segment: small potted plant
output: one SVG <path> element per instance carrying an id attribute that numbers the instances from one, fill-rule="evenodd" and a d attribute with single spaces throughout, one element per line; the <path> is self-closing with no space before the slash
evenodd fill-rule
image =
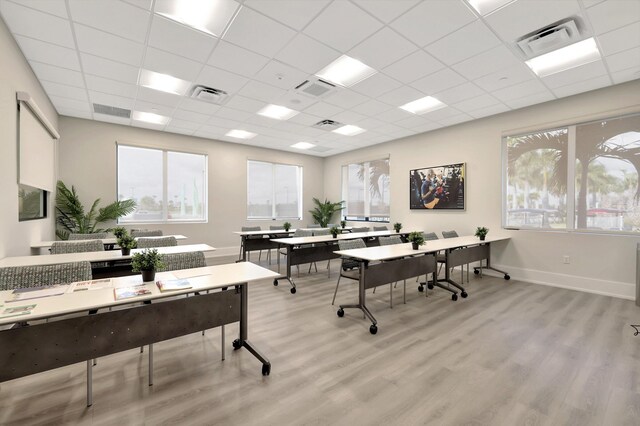
<path id="1" fill-rule="evenodd" d="M 131 249 L 135 249 L 137 246 L 137 241 L 129 233 L 125 231 L 121 236 L 117 238 L 117 244 L 121 249 L 122 255 L 130 255 Z"/>
<path id="2" fill-rule="evenodd" d="M 423 232 L 419 232 L 415 231 L 409 234 L 407 238 L 412 244 L 412 248 L 415 250 L 418 250 L 420 245 L 424 245 L 424 237 L 422 233 Z"/>
<path id="3" fill-rule="evenodd" d="M 124 235 L 128 233 L 128 231 L 123 227 L 117 227 L 112 230 L 113 235 L 118 239 L 122 237 Z"/>
<path id="4" fill-rule="evenodd" d="M 345 220 L 341 220 L 340 223 L 342 229 L 344 229 L 346 226 L 346 222 Z"/>
<path id="5" fill-rule="evenodd" d="M 402 224 L 398 222 L 396 223 L 394 223 L 393 227 L 397 234 L 398 233 L 399 233 L 402 228 Z"/>
<path id="6" fill-rule="evenodd" d="M 132 258 L 132 268 L 133 272 L 141 272 L 143 281 L 145 282 L 154 281 L 156 270 L 164 267 L 164 264 L 162 260 L 163 256 L 158 253 L 157 249 L 144 249 L 146 250 L 134 254 Z"/>
<path id="7" fill-rule="evenodd" d="M 283 225 L 284 230 L 288 232 L 290 230 L 291 226 L 292 226 L 290 222 L 285 222 Z"/>
<path id="8" fill-rule="evenodd" d="M 329 229 L 331 230 L 329 230 L 333 238 L 337 238 L 337 235 L 342 232 L 341 231 L 339 227 L 334 226 Z"/>
<path id="9" fill-rule="evenodd" d="M 476 231 L 475 232 L 475 236 L 480 237 L 478 238 L 482 241 L 484 241 L 486 236 L 488 233 L 489 229 L 485 227 L 477 227 Z"/>

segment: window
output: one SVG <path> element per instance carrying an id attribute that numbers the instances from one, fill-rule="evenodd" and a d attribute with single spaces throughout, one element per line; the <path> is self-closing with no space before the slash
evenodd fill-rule
<path id="1" fill-rule="evenodd" d="M 519 228 L 523 227 L 585 231 L 640 232 L 640 189 L 638 185 L 638 168 L 640 164 L 640 114 L 568 126 L 561 128 L 505 138 L 506 154 L 505 226 Z"/>
<path id="2" fill-rule="evenodd" d="M 247 164 L 247 219 L 302 219 L 302 166 L 279 164 L 249 160 Z"/>
<path id="3" fill-rule="evenodd" d="M 25 185 L 18 184 L 19 206 L 19 221 L 24 221 L 36 219 L 41 219 L 47 217 L 47 191 Z"/>
<path id="4" fill-rule="evenodd" d="M 389 158 L 350 164 L 342 166 L 342 196 L 346 204 L 344 215 L 347 220 L 358 221 L 390 222 L 390 191 Z"/>
<path id="5" fill-rule="evenodd" d="M 120 218 L 119 223 L 168 222 L 201 222 L 207 220 L 207 155 L 121 145 L 118 145 L 118 199 L 133 199 L 137 204 L 136 210 L 128 216 Z"/>

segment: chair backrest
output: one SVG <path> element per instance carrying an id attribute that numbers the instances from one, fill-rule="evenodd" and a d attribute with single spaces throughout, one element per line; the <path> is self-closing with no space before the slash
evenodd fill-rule
<path id="1" fill-rule="evenodd" d="M 452 231 L 442 231 L 443 238 L 447 239 L 448 238 L 455 238 L 459 236 L 455 230 L 450 230 Z"/>
<path id="2" fill-rule="evenodd" d="M 241 229 L 242 232 L 261 231 L 261 229 L 262 231 L 261 226 L 243 226 Z"/>
<path id="3" fill-rule="evenodd" d="M 352 233 L 367 232 L 371 231 L 369 227 L 354 227 L 356 228 L 352 228 Z"/>
<path id="4" fill-rule="evenodd" d="M 306 228 L 321 228 L 320 224 L 308 224 Z"/>
<path id="5" fill-rule="evenodd" d="M 393 245 L 398 244 L 402 244 L 403 242 L 400 236 L 396 235 L 391 235 L 393 236 L 384 237 L 380 237 L 378 238 L 380 245 L 380 246 Z"/>
<path id="6" fill-rule="evenodd" d="M 272 225 L 268 228 L 271 230 L 282 230 L 285 228 L 281 225 Z"/>
<path id="7" fill-rule="evenodd" d="M 206 266 L 206 261 L 203 252 L 189 252 L 183 253 L 166 254 L 162 256 L 162 261 L 165 266 L 160 271 L 169 271 L 185 269 L 204 267 Z"/>
<path id="8" fill-rule="evenodd" d="M 338 245 L 340 250 L 348 250 L 353 249 L 366 248 L 366 245 L 363 239 L 357 238 L 359 239 L 338 240 Z M 359 266 L 359 262 L 355 260 L 343 256 L 341 268 L 345 271 L 349 269 L 358 268 Z"/>
<path id="9" fill-rule="evenodd" d="M 138 237 L 150 237 L 163 236 L 163 231 L 159 230 L 135 230 L 135 229 L 131 231 L 131 236 L 135 238 Z"/>
<path id="10" fill-rule="evenodd" d="M 424 237 L 425 240 L 428 241 L 438 240 L 439 238 L 435 232 L 431 232 L 427 233 L 423 233 Z"/>
<path id="11" fill-rule="evenodd" d="M 375 231 L 387 231 L 389 230 L 387 226 L 374 226 L 373 229 Z"/>
<path id="12" fill-rule="evenodd" d="M 107 234 L 106 232 L 104 233 L 97 233 L 85 234 L 73 233 L 69 234 L 68 240 L 70 241 L 75 240 L 88 240 L 103 239 L 107 238 Z"/>
<path id="13" fill-rule="evenodd" d="M 86 240 L 82 241 L 57 241 L 52 244 L 51 249 L 51 254 L 79 253 L 86 252 L 104 251 L 104 245 L 102 240 Z"/>
<path id="14" fill-rule="evenodd" d="M 331 233 L 329 229 L 314 229 L 313 232 L 313 236 L 317 236 L 330 235 Z"/>
<path id="15" fill-rule="evenodd" d="M 313 236 L 313 231 L 309 230 L 301 229 L 296 229 L 296 230 L 293 235 L 293 237 L 308 237 Z"/>
<path id="16" fill-rule="evenodd" d="M 67 283 L 90 280 L 92 279 L 92 271 L 90 262 L 74 262 L 70 263 L 66 263 L 50 265 L 7 267 L 0 268 L 0 290 L 10 290 L 18 288 L 27 288 Z"/>
<path id="17" fill-rule="evenodd" d="M 137 248 L 150 248 L 165 247 L 176 246 L 178 245 L 177 240 L 174 236 L 166 236 L 168 237 L 146 238 L 142 237 L 137 239 Z"/>

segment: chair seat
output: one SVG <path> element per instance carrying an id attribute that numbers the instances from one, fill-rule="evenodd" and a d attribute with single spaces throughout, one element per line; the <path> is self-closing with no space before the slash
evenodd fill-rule
<path id="1" fill-rule="evenodd" d="M 341 271 L 340 275 L 345 278 L 356 280 L 358 280 L 360 279 L 360 275 L 359 270 L 348 270 L 346 271 Z"/>

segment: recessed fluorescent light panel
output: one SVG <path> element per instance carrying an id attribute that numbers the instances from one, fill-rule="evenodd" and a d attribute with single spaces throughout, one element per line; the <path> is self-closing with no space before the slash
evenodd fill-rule
<path id="1" fill-rule="evenodd" d="M 166 125 L 170 121 L 169 117 L 164 116 L 153 113 L 137 111 L 133 111 L 133 115 L 132 116 L 133 120 L 141 121 L 161 125 Z"/>
<path id="2" fill-rule="evenodd" d="M 345 55 L 344 54 L 315 75 L 319 77 L 319 78 L 339 85 L 345 87 L 351 86 L 375 74 L 377 71 L 363 63 L 355 59 Z"/>
<path id="3" fill-rule="evenodd" d="M 226 133 L 226 137 L 227 136 L 240 139 L 250 139 L 256 136 L 257 136 L 257 134 L 250 132 L 247 131 L 234 129 Z"/>
<path id="4" fill-rule="evenodd" d="M 360 134 L 365 132 L 366 130 L 354 125 L 345 125 L 343 126 L 338 128 L 334 130 L 333 131 L 333 132 L 344 135 L 348 136 L 352 136 Z"/>
<path id="5" fill-rule="evenodd" d="M 155 12 L 165 17 L 198 30 L 214 36 L 220 36 L 238 8 L 239 4 L 232 0 L 156 0 L 155 5 Z"/>
<path id="6" fill-rule="evenodd" d="M 422 114 L 440 109 L 448 106 L 432 96 L 427 96 L 408 103 L 399 107 L 404 110 L 405 110 L 414 114 Z"/>
<path id="7" fill-rule="evenodd" d="M 573 68 L 599 60 L 601 56 L 593 37 L 579 42 L 542 55 L 526 61 L 526 64 L 540 77 L 544 77 Z"/>
<path id="8" fill-rule="evenodd" d="M 140 73 L 139 83 L 141 86 L 150 88 L 156 90 L 183 96 L 191 85 L 190 82 L 177 78 L 167 74 L 163 74 L 148 70 L 142 69 Z"/>
<path id="9" fill-rule="evenodd" d="M 290 146 L 293 148 L 302 149 L 304 150 L 312 148 L 316 146 L 316 145 L 306 142 L 299 142 Z"/>
<path id="10" fill-rule="evenodd" d="M 287 108 L 287 107 L 270 104 L 261 109 L 257 114 L 270 118 L 280 120 L 287 120 L 293 117 L 300 112 Z"/>
<path id="11" fill-rule="evenodd" d="M 479 14 L 483 16 L 495 11 L 500 8 L 516 0 L 468 0 L 468 2 Z"/>

